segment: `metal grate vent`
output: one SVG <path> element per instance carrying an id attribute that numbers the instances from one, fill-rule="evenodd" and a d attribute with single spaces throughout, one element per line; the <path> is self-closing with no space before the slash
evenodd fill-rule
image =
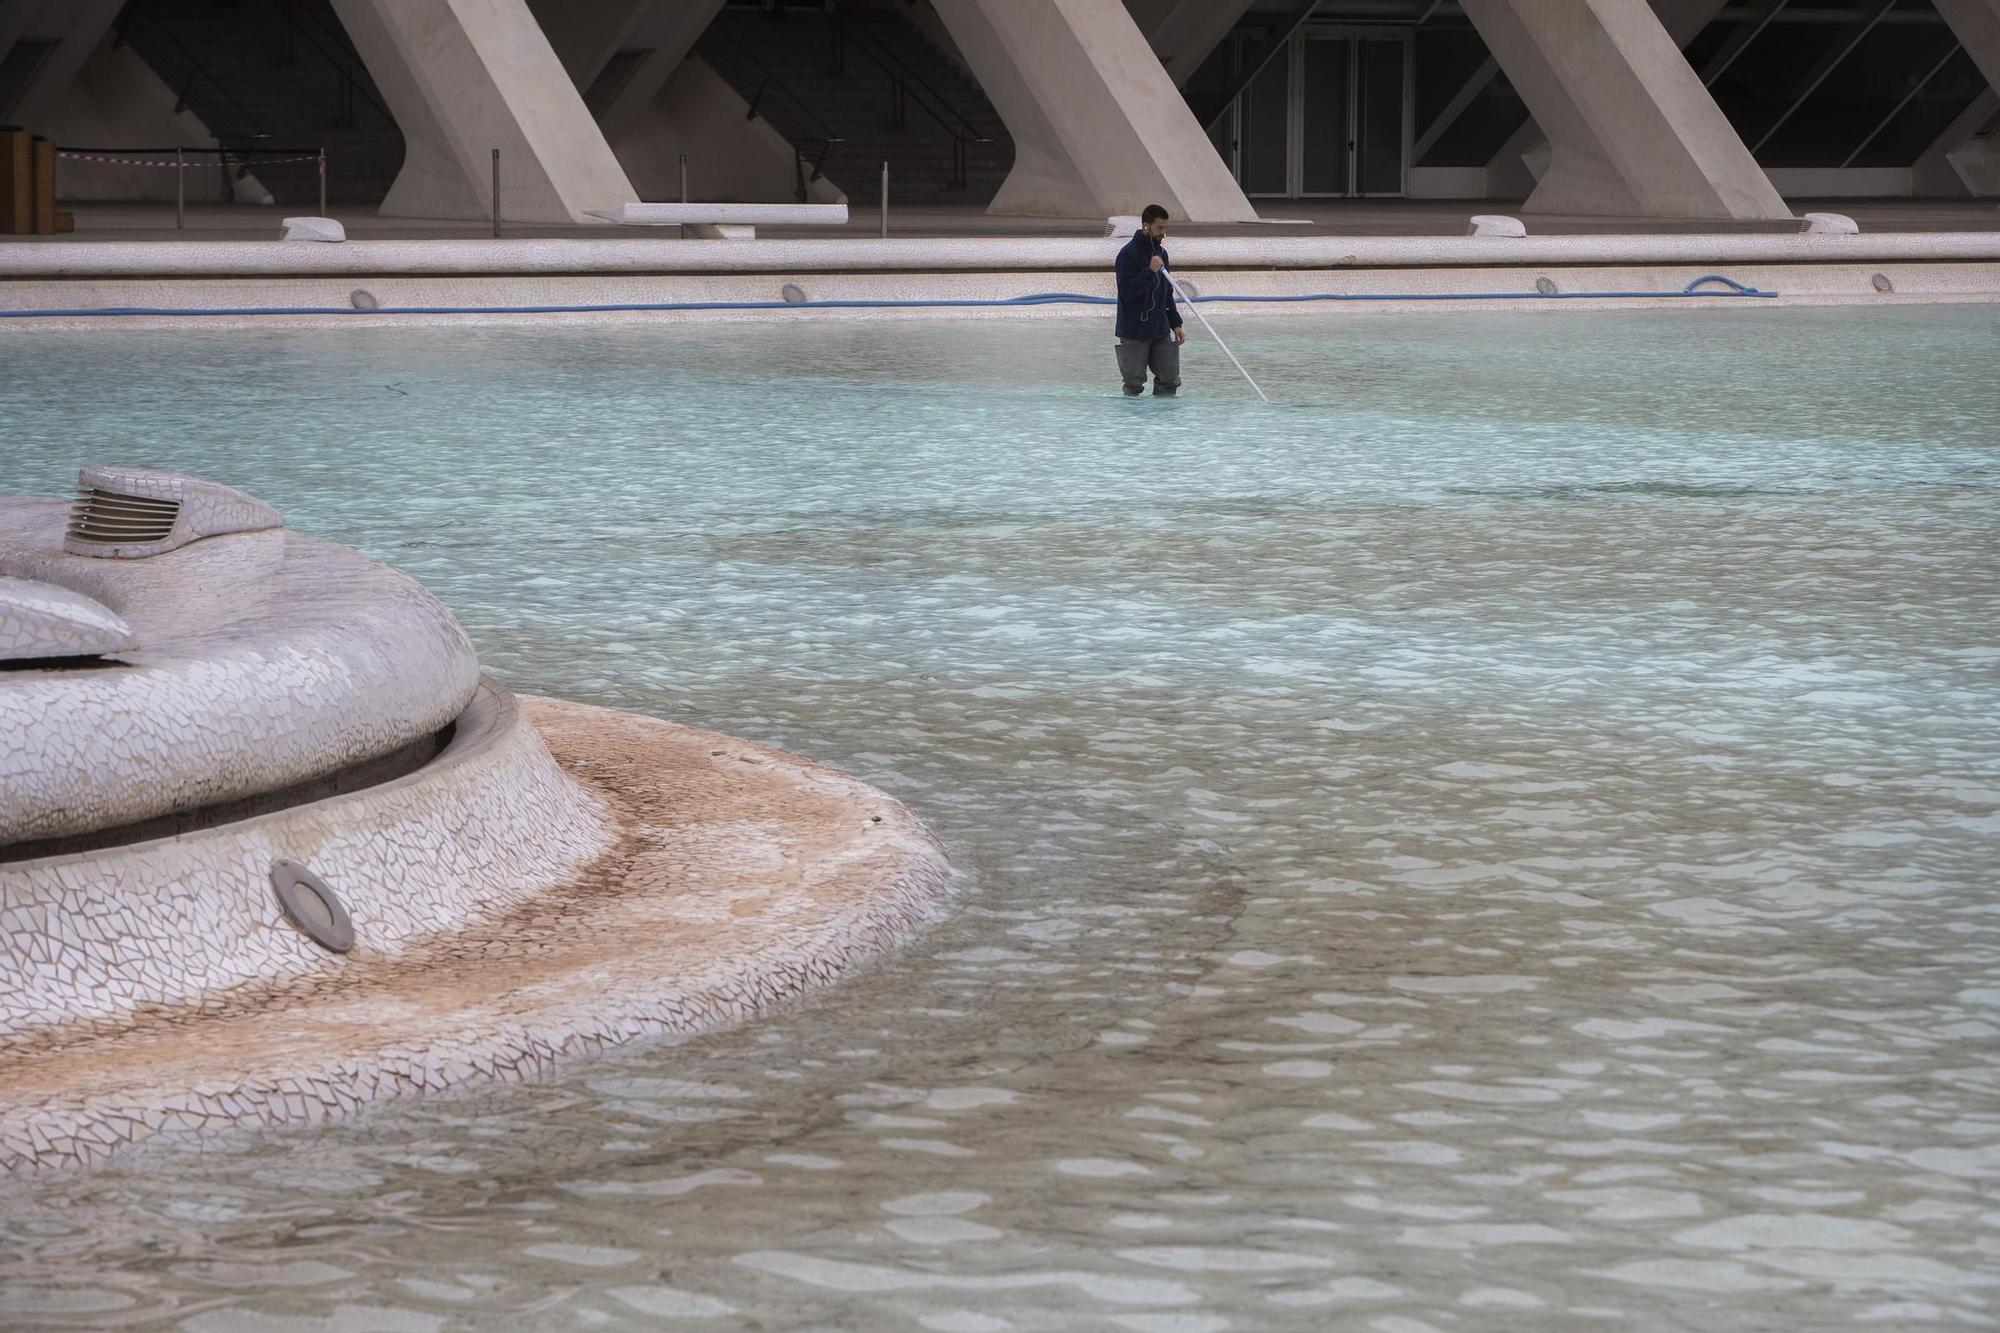
<path id="1" fill-rule="evenodd" d="M 66 536 L 77 541 L 106 544 L 144 544 L 164 541 L 171 535 L 180 510 L 179 501 L 128 495 L 92 487 L 83 487 L 73 504 Z"/>

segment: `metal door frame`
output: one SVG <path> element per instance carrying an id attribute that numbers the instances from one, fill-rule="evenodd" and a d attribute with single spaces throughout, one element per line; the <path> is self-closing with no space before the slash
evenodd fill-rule
<path id="1" fill-rule="evenodd" d="M 1285 184 L 1281 191 L 1252 193 L 1244 182 L 1244 156 L 1247 133 L 1246 101 L 1252 96 L 1256 80 L 1245 86 L 1230 106 L 1228 113 L 1232 128 L 1230 169 L 1247 198 L 1284 199 L 1296 197 L 1297 170 L 1295 144 L 1297 140 L 1298 102 L 1298 38 L 1295 33 L 1281 54 L 1286 75 Z M 1234 44 L 1233 63 L 1240 65 L 1243 48 L 1252 39 L 1246 34 L 1232 32 L 1228 40 Z"/>
<path id="2" fill-rule="evenodd" d="M 1308 23 L 1291 38 L 1284 53 L 1287 95 L 1286 187 L 1282 193 L 1246 193 L 1247 197 L 1278 199 L 1398 198 L 1407 196 L 1414 137 L 1414 46 L 1409 28 Z M 1340 192 L 1307 193 L 1304 189 L 1304 70 L 1306 41 L 1340 39 L 1349 40 L 1345 117 L 1351 137 L 1346 152 L 1346 189 Z M 1401 45 L 1403 53 L 1399 186 L 1395 191 L 1359 192 L 1359 155 L 1360 41 L 1368 39 L 1394 40 Z M 1247 87 L 1231 105 L 1231 171 L 1242 184 L 1245 117 L 1243 103 L 1251 92 Z M 1234 37 L 1240 54 L 1243 37 Z"/>

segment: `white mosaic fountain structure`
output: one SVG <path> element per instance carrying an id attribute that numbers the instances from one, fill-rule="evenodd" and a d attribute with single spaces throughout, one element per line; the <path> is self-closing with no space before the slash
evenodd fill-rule
<path id="1" fill-rule="evenodd" d="M 449 611 L 411 578 L 345 547 L 286 529 L 277 509 L 224 485 L 154 468 L 84 467 L 76 500 L 0 496 L 0 1170 L 91 1161 L 161 1132 L 316 1120 L 377 1098 L 477 1079 L 529 1077 L 560 1058 L 636 1037 L 685 1035 L 736 1020 L 897 940 L 933 912 L 949 873 L 937 844 L 906 809 L 858 782 L 778 751 L 633 715 L 517 697 L 481 673 L 473 647 Z"/>

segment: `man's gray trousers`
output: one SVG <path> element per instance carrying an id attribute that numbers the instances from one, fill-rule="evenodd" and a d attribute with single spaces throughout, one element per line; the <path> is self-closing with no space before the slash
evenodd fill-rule
<path id="1" fill-rule="evenodd" d="M 1154 379 L 1155 395 L 1171 396 L 1180 386 L 1180 346 L 1170 337 L 1155 340 L 1135 339 L 1119 339 L 1116 348 L 1116 356 L 1126 395 L 1137 395 L 1144 392 L 1149 366 Z"/>

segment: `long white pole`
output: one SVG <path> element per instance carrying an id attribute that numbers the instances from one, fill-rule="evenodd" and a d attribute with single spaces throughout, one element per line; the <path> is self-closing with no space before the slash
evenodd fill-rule
<path id="1" fill-rule="evenodd" d="M 1167 278 L 1176 296 L 1186 302 L 1209 334 L 1262 400 L 1269 404 L 1269 398 L 1217 333 L 1200 309 L 1185 293 L 1169 271 L 1162 267 L 1161 271 Z"/>

